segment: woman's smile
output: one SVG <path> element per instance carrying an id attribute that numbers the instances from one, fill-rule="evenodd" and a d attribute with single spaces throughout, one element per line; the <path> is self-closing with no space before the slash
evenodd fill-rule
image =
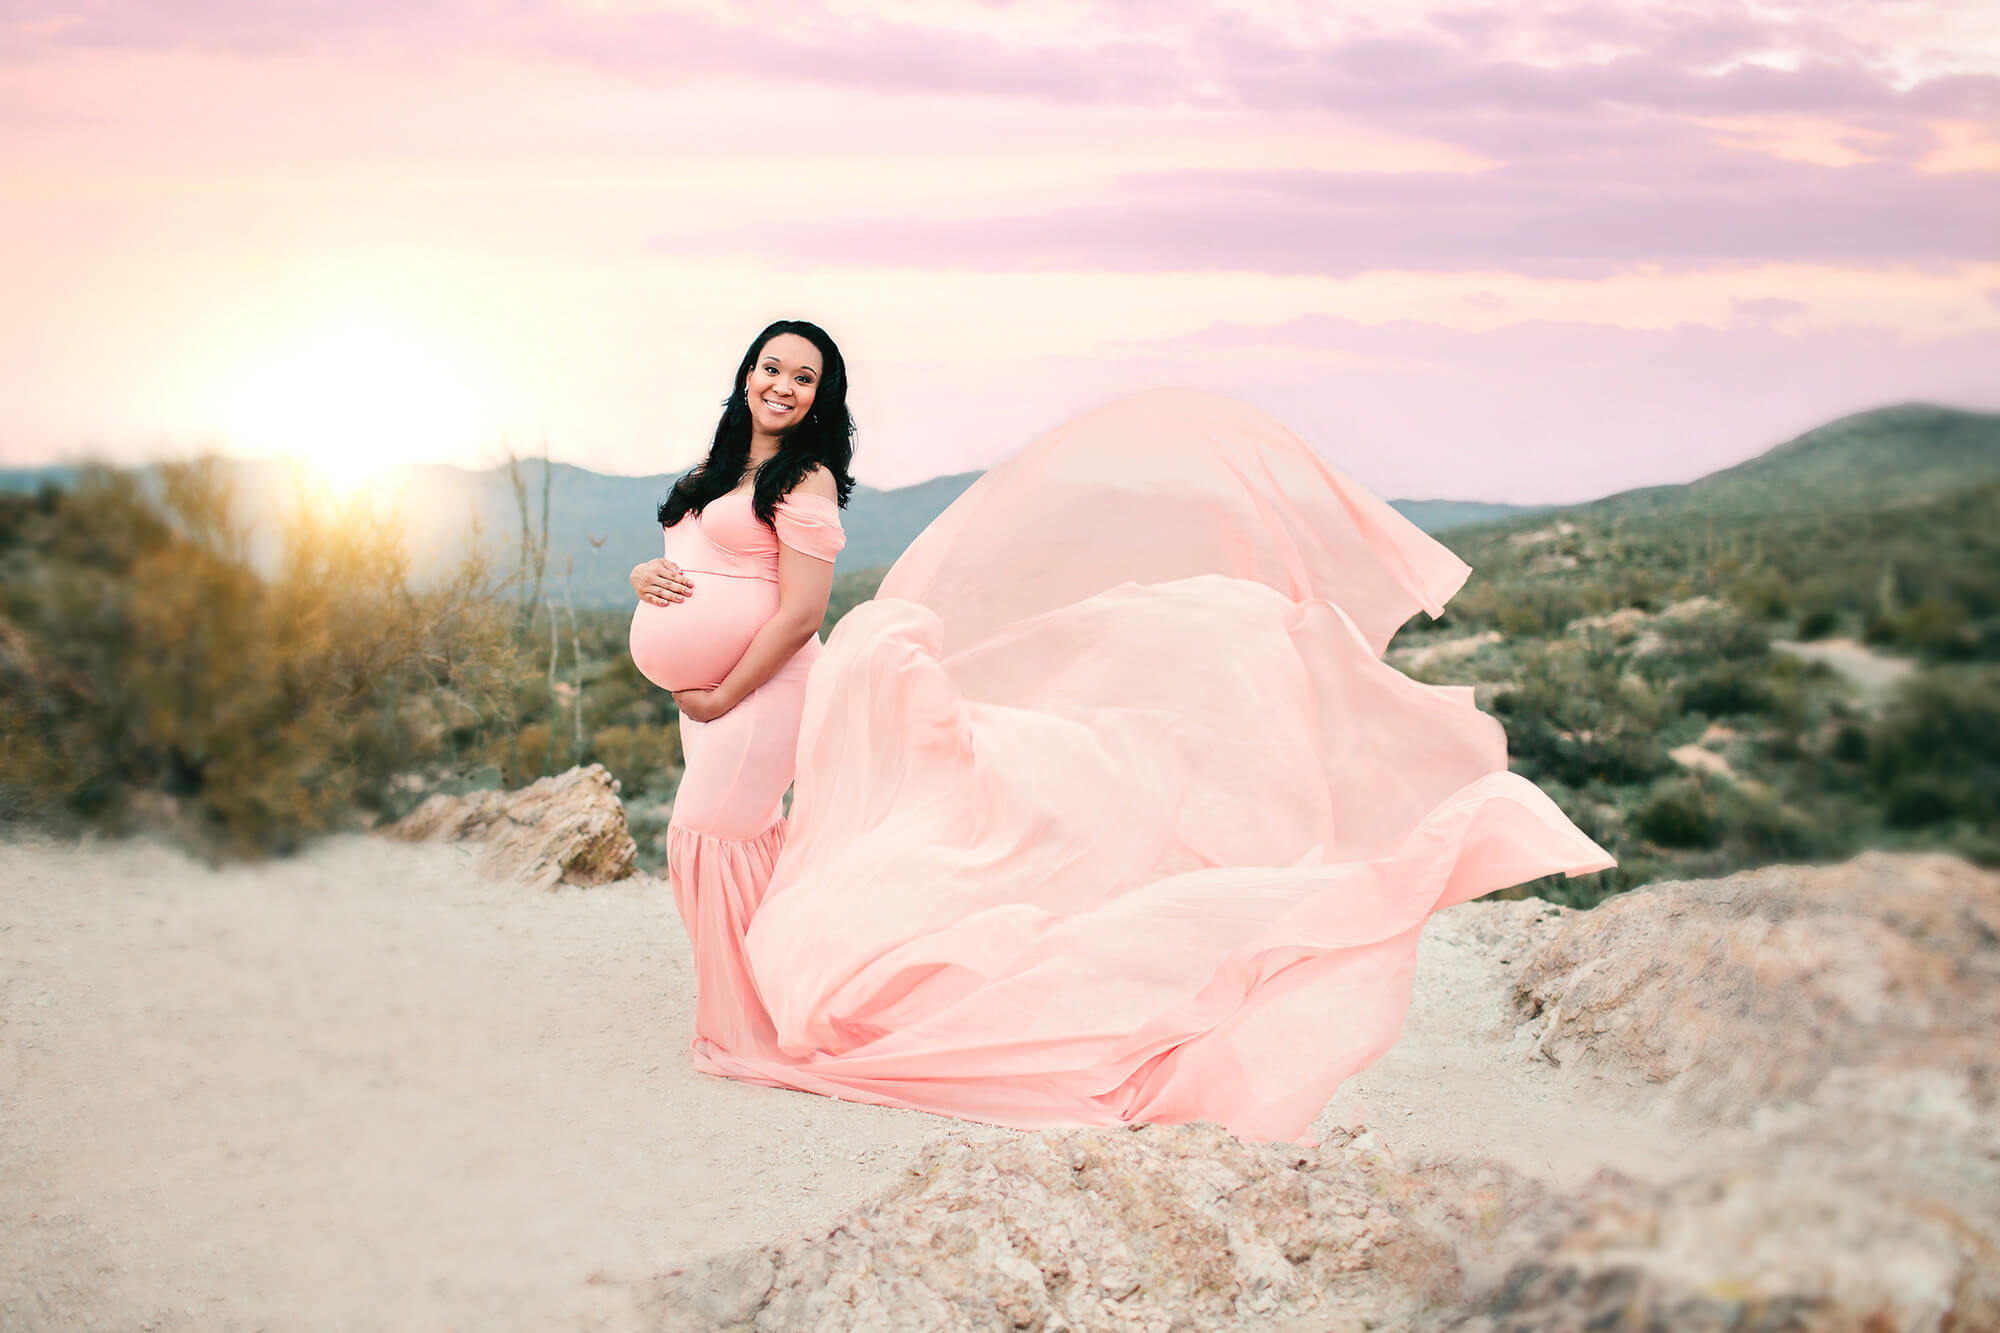
<path id="1" fill-rule="evenodd" d="M 745 382 L 746 396 L 751 407 L 754 433 L 772 438 L 791 428 L 811 410 L 821 372 L 822 359 L 818 348 L 800 335 L 788 333 L 772 337 L 762 349 Z"/>

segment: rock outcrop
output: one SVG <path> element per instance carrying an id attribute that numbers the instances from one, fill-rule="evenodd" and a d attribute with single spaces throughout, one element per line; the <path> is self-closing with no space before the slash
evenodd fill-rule
<path id="1" fill-rule="evenodd" d="M 383 835 L 407 841 L 472 842 L 482 843 L 481 864 L 490 874 L 519 878 L 548 890 L 564 883 L 582 887 L 629 877 L 636 867 L 637 849 L 629 831 L 616 779 L 599 763 L 547 777 L 515 792 L 484 791 L 432 795 L 407 816 L 379 830 Z"/>
<path id="2" fill-rule="evenodd" d="M 1455 1250 L 1502 1211 L 1515 1223 L 1547 1207 L 1547 1190 L 1502 1170 L 1475 1183 L 1396 1171 L 1364 1138 L 1306 1148 L 1242 1143 L 1213 1125 L 1112 1131 L 1051 1131 L 993 1145 L 953 1136 L 926 1149 L 906 1182 L 822 1234 L 738 1254 L 666 1280 L 658 1301 L 665 1328 L 919 1330 L 1105 1328 L 1159 1330 L 1233 1327 L 1240 1319 L 1312 1311 L 1409 1325 L 1427 1309 L 1451 1305 L 1463 1296 L 1467 1278 Z"/>
<path id="3" fill-rule="evenodd" d="M 1048 1132 L 994 1142 L 955 1133 L 926 1150 L 903 1183 L 831 1227 L 663 1274 L 646 1293 L 649 1317 L 665 1329 L 968 1330 L 1452 1329 L 1933 1330 L 2000 1328 L 2000 1138 L 1993 1034 L 2000 1029 L 2000 877 L 1948 856 L 1869 854 L 1834 868 L 1768 867 L 1715 881 L 1656 884 L 1583 912 L 1515 901 L 1463 904 L 1453 946 L 1499 951 L 1478 970 L 1499 978 L 1491 1061 L 1586 1093 L 1575 1104 L 1646 1112 L 1685 1141 L 1676 1174 L 1647 1180 L 1610 1168 L 1571 1188 L 1476 1153 L 1399 1158 L 1392 1125 L 1336 1127 L 1314 1146 L 1244 1144 L 1210 1125 Z M 1576 1134 L 1603 1132 L 1580 1115 Z"/>
<path id="4" fill-rule="evenodd" d="M 1741 1122 L 1761 1106 L 1818 1095 L 1896 1107 L 1948 1084 L 1967 1114 L 1991 1115 L 2000 1086 L 2000 877 L 1951 856 L 1866 853 L 1840 867 L 1771 866 L 1717 880 L 1666 883 L 1619 895 L 1586 912 L 1565 913 L 1559 930 L 1519 968 L 1518 1001 L 1537 1030 L 1535 1049 L 1545 1057 L 1665 1099 L 1699 1122 Z"/>

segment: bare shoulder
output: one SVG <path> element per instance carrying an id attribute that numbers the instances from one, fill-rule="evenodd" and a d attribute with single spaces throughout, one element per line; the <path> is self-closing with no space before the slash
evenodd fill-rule
<path id="1" fill-rule="evenodd" d="M 838 502 L 838 494 L 836 482 L 832 473 L 825 466 L 815 465 L 801 477 L 792 491 L 792 495 L 814 495 Z"/>

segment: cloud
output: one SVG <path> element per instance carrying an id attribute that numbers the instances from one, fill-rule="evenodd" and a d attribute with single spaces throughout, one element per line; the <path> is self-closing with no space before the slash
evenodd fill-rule
<path id="1" fill-rule="evenodd" d="M 1725 263 L 1940 264 L 2000 258 L 2000 238 L 1989 220 L 2000 215 L 2000 174 L 1926 174 L 1880 163 L 1839 169 L 1719 148 L 1685 134 L 1671 152 L 1505 166 L 1484 172 L 1189 171 L 1128 177 L 1110 184 L 1095 201 L 1008 216 L 820 219 L 811 225 L 813 250 L 821 263 L 936 266 L 975 270 L 1247 271 L 1347 275 L 1373 269 L 1498 267 L 1544 277 L 1597 277 L 1647 264 L 1674 272 Z M 647 243 L 652 253 L 765 253 L 796 233 L 796 220 L 781 220 L 657 233 Z"/>
<path id="2" fill-rule="evenodd" d="M 0 53 L 18 60 L 61 47 L 199 50 L 258 56 L 328 53 L 383 60 L 433 59 L 454 50 L 492 50 L 577 61 L 655 83 L 734 75 L 909 93 L 1024 96 L 1055 102 L 1227 104 L 1276 110 L 1327 109 L 1378 122 L 1417 116 L 1451 142 L 1476 143 L 1489 116 L 1577 117 L 1625 107 L 1679 115 L 1770 114 L 1979 116 L 2000 112 L 2000 78 L 1979 72 L 1942 75 L 1900 90 L 1889 72 L 1883 48 L 1832 19 L 1760 17 L 1730 6 L 1708 14 L 1679 5 L 1576 5 L 1543 13 L 1531 8 L 1410 11 L 1429 22 L 1399 32 L 1279 25 L 1254 12 L 1213 4 L 1145 7 L 1141 23 L 1127 9 L 1074 6 L 1054 31 L 1045 8 L 934 0 L 918 22 L 798 1 L 772 23 L 763 11 L 686 7 L 613 10 L 519 0 L 298 0 L 280 7 L 251 0 L 101 0 L 85 8 L 52 0 L 17 0 L 0 13 Z M 1771 68 L 1750 58 L 1784 52 L 1797 68 Z"/>
<path id="3" fill-rule="evenodd" d="M 1910 170 L 1938 145 L 1932 120 L 1976 124 L 2000 114 L 2000 76 L 1965 71 L 1899 84 L 1886 40 L 1864 29 L 1857 9 L 1781 21 L 1729 3 L 1702 8 L 1637 3 L 1442 9 L 1408 22 L 1274 23 L 1272 7 L 1004 5 L 958 0 L 871 14 L 800 0 L 777 23 L 736 8 L 584 8 L 522 0 L 303 0 L 280 7 L 246 0 L 15 0 L 0 9 L 0 51 L 19 61 L 50 50 L 203 48 L 246 56 L 338 53 L 342 61 L 408 65 L 472 47 L 557 61 L 576 85 L 693 87 L 675 96 L 737 106 L 768 96 L 838 144 L 825 159 L 857 158 L 856 181 L 903 182 L 898 158 L 937 154 L 944 127 L 962 125 L 965 157 L 1005 138 L 1016 159 L 1032 154 L 1020 125 L 1047 127 L 1049 158 L 1114 160 L 1096 139 L 1130 107 L 1193 103 L 1233 107 L 1228 133 L 1281 142 L 1295 123 L 1321 146 L 1360 126 L 1447 157 L 1452 144 L 1493 165 L 1485 171 L 1242 170 L 1111 175 L 1053 192 L 1010 182 L 1001 164 L 982 188 L 984 217 L 951 216 L 941 188 L 930 215 L 854 216 L 820 198 L 808 215 L 821 262 L 958 268 L 1350 274 L 1378 268 L 1499 267 L 1541 276 L 1587 278 L 1652 264 L 1670 271 L 1737 262 L 1948 263 L 1995 255 L 2000 172 Z M 594 120 L 577 119 L 563 150 L 587 153 L 606 143 L 704 149 L 727 134 L 675 109 L 674 124 L 650 124 L 608 90 Z M 665 254 L 786 253 L 796 219 L 738 221 L 717 209 L 693 225 L 661 226 L 646 248 Z M 558 116 L 538 115 L 532 100 L 517 116 L 477 107 L 478 143 L 529 143 Z M 392 144 L 378 117 L 329 118 L 313 106 L 311 116 L 398 152 L 443 118 L 416 121 Z M 0 102 L 0 124 L 35 129 L 35 104 Z M 1799 160 L 1792 134 L 1817 134 L 1822 160 Z M 520 78 L 555 84 L 546 63 Z M 1166 134 L 1200 121 L 1178 112 Z"/>
<path id="4" fill-rule="evenodd" d="M 15 0 L 0 10 L 0 60 L 25 60 L 58 51 L 194 51 L 262 58 L 341 53 L 397 56 L 463 44 L 466 35 L 482 31 L 481 16 L 470 4 L 418 0 L 406 5 L 348 3 L 343 0 L 293 0 L 281 6 L 252 0 L 101 0 L 85 7 L 56 0 Z"/>
<path id="5" fill-rule="evenodd" d="M 1738 22 L 1678 24 L 1600 9 L 1570 12 L 1569 28 L 1577 31 L 1582 13 L 1597 18 L 1580 31 L 1634 47 L 1612 58 L 1543 63 L 1492 56 L 1450 34 L 1353 37 L 1318 46 L 1299 45 L 1243 13 L 1218 16 L 1201 33 L 1199 47 L 1213 56 L 1212 76 L 1221 78 L 1244 104 L 1276 109 L 1323 108 L 1364 115 L 1380 124 L 1420 115 L 1443 137 L 1466 143 L 1451 126 L 1474 128 L 1484 116 L 1581 116 L 1622 107 L 1676 115 L 1775 114 L 1899 116 L 1988 114 L 2000 108 L 2000 79 L 1990 74 L 1961 74 L 1930 79 L 1909 90 L 1898 90 L 1888 73 L 1862 60 L 1854 44 L 1822 32 L 1795 69 L 1743 62 L 1716 73 L 1708 68 L 1718 62 L 1792 44 L 1787 30 Z"/>
<path id="6" fill-rule="evenodd" d="M 1732 314 L 1729 323 L 1733 327 L 1768 328 L 1787 317 L 1806 313 L 1811 308 L 1807 303 L 1792 299 L 1773 297 L 1769 298 L 1733 299 L 1730 304 Z"/>

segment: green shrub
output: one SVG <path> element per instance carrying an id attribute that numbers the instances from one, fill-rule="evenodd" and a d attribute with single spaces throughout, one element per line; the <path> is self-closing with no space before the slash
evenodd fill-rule
<path id="1" fill-rule="evenodd" d="M 677 726 L 611 726 L 599 730 L 592 738 L 591 749 L 595 760 L 604 764 L 619 780 L 623 794 L 658 793 L 664 790 L 683 763 Z"/>
<path id="2" fill-rule="evenodd" d="M 1716 718 L 1761 712 L 1772 706 L 1775 696 L 1761 669 L 1738 662 L 1726 661 L 1696 672 L 1674 686 L 1673 695 L 1679 708 L 1702 713 Z"/>
<path id="3" fill-rule="evenodd" d="M 1725 591 L 1726 599 L 1755 617 L 1774 619 L 1788 614 L 1792 606 L 1794 590 L 1790 582 L 1775 571 L 1759 570 L 1734 580 Z"/>
<path id="4" fill-rule="evenodd" d="M 1835 854 L 1840 842 L 1806 813 L 1792 808 L 1768 792 L 1733 784 L 1721 790 L 1717 799 L 1718 817 L 1723 827 L 1723 840 L 1736 859 L 1747 864 L 1780 859 L 1814 858 Z"/>
<path id="5" fill-rule="evenodd" d="M 1927 596 L 1920 599 L 1903 614 L 1900 627 L 1903 640 L 1918 648 L 1944 651 L 1963 646 L 1969 642 L 1967 608 L 1958 601 L 1940 597 Z"/>
<path id="6" fill-rule="evenodd" d="M 1658 783 L 1632 815 L 1631 826 L 1638 835 L 1662 847 L 1675 849 L 1712 848 L 1720 844 L 1723 827 L 1713 803 L 1696 782 L 1684 778 Z"/>
<path id="7" fill-rule="evenodd" d="M 1657 740 L 1664 717 L 1660 698 L 1643 680 L 1622 676 L 1616 656 L 1606 653 L 1555 653 L 1544 649 L 1529 653 L 1522 663 L 1520 686 L 1493 699 L 1492 708 L 1506 730 L 1511 766 L 1535 782 L 1553 781 L 1578 789 L 1595 782 L 1622 785 L 1646 779 L 1674 767 Z"/>
<path id="8" fill-rule="evenodd" d="M 1985 824 L 2000 818 L 2000 669 L 1982 666 L 1923 669 L 1905 678 L 1867 736 L 1868 765 L 1875 784 L 1885 794 L 1887 818 L 1895 826 L 1913 828 L 1959 820 Z"/>

